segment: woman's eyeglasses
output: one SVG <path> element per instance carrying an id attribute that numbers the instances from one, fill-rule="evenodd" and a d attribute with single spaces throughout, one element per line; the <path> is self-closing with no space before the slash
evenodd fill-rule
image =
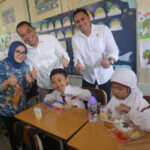
<path id="1" fill-rule="evenodd" d="M 22 56 L 26 55 L 26 51 L 22 52 L 18 50 L 15 50 L 15 53 L 18 55 L 16 56 L 24 55 Z"/>

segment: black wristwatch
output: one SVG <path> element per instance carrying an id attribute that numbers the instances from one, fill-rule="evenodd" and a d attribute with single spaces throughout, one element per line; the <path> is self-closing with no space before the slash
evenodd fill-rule
<path id="1" fill-rule="evenodd" d="M 112 65 L 116 62 L 112 59 L 111 58 L 107 59 L 110 61 L 111 65 Z"/>

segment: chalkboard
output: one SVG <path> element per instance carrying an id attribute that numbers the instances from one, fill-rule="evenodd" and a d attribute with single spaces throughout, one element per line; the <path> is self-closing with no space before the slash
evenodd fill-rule
<path id="1" fill-rule="evenodd" d="M 105 24 L 111 29 L 116 42 L 119 49 L 119 60 L 115 63 L 114 68 L 115 69 L 123 67 L 129 68 L 136 72 L 136 8 L 131 8 L 128 2 L 124 2 L 120 0 L 104 0 L 106 1 L 102 1 L 83 7 L 83 8 L 87 9 L 91 18 L 91 22 L 94 24 Z M 57 37 L 60 41 L 60 42 L 65 41 L 67 51 L 70 57 L 70 63 L 68 68 L 66 68 L 67 71 L 69 75 L 78 76 L 79 76 L 76 72 L 74 66 L 73 60 L 72 41 L 72 34 L 75 34 L 76 30 L 76 28 L 71 17 L 73 13 L 72 9 L 71 12 L 67 12 L 50 18 L 45 19 L 35 23 L 33 23 L 33 25 L 36 29 L 39 35 L 40 34 L 51 34 Z M 69 19 L 72 23 L 70 25 Z"/>

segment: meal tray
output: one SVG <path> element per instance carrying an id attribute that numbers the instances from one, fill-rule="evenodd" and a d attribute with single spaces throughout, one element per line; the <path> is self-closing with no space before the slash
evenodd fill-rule
<path id="1" fill-rule="evenodd" d="M 144 133 L 146 132 L 142 131 L 131 123 L 124 121 L 125 122 L 129 125 L 129 129 L 131 130 L 127 131 L 129 130 L 125 131 L 121 130 L 121 129 L 118 124 L 117 126 L 116 123 L 115 123 L 111 120 L 112 121 L 107 120 L 103 120 L 103 124 L 106 130 L 110 132 L 119 142 L 124 143 L 132 141 L 144 136 L 146 134 Z"/>

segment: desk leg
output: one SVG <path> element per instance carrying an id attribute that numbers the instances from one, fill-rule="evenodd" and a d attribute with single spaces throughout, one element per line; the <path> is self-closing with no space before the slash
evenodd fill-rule
<path id="1" fill-rule="evenodd" d="M 59 141 L 60 145 L 60 149 L 63 150 L 64 150 L 64 144 L 62 140 L 58 139 L 57 140 Z"/>
<path id="2" fill-rule="evenodd" d="M 46 134 L 46 135 L 55 140 L 59 142 L 60 146 L 60 149 L 63 150 L 64 150 L 64 145 L 63 140 L 60 139 L 49 134 Z"/>

